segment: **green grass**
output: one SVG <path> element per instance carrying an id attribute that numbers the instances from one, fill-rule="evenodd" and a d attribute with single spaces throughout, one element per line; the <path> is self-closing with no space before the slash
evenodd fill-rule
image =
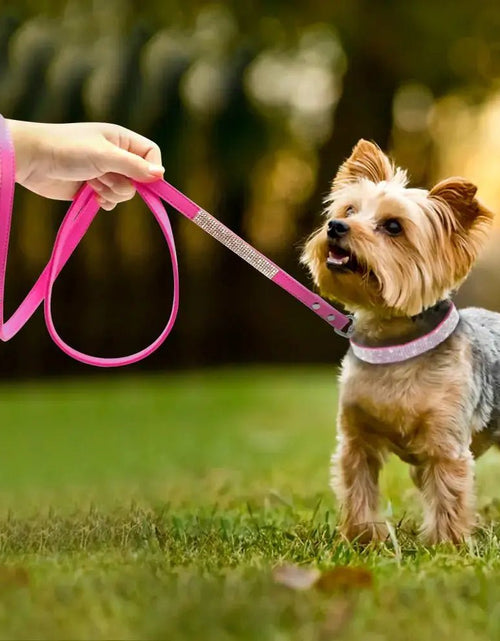
<path id="1" fill-rule="evenodd" d="M 361 550 L 343 543 L 336 532 L 335 504 L 328 489 L 329 456 L 333 447 L 336 404 L 335 370 L 313 368 L 296 370 L 231 369 L 188 374 L 5 385 L 0 390 L 0 639 L 151 639 L 221 641 L 229 640 L 398 639 L 480 640 L 500 637 L 500 528 L 493 524 L 500 519 L 500 469 L 498 455 L 490 454 L 478 463 L 478 490 L 482 524 L 472 544 L 459 549 L 423 547 L 414 535 L 420 512 L 418 498 L 407 477 L 406 466 L 392 460 L 384 474 L 382 512 L 396 527 L 396 544 Z M 337 565 L 365 566 L 374 573 L 374 587 L 347 595 L 317 591 L 295 592 L 273 582 L 272 567 L 284 562 L 327 569 Z"/>

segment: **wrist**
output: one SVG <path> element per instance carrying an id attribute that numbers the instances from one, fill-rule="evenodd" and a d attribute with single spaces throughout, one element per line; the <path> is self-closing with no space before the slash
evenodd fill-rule
<path id="1" fill-rule="evenodd" d="M 10 134 L 15 153 L 16 175 L 16 182 L 22 184 L 30 174 L 33 160 L 36 148 L 36 138 L 32 123 L 9 119 L 6 119 L 6 124 Z"/>

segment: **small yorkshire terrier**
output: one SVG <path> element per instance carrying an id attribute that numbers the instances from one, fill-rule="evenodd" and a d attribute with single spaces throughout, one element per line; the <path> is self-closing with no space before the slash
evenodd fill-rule
<path id="1" fill-rule="evenodd" d="M 385 538 L 385 533 L 377 518 L 378 476 L 387 454 L 393 452 L 410 465 L 411 478 L 423 496 L 425 513 L 422 532 L 429 544 L 444 541 L 459 543 L 469 535 L 474 525 L 473 460 L 494 444 L 500 445 L 500 314 L 477 308 L 456 311 L 449 295 L 466 279 L 490 230 L 493 214 L 476 200 L 477 187 L 464 179 L 455 177 L 441 181 L 430 190 L 408 188 L 406 172 L 396 167 L 376 145 L 361 139 L 335 176 L 327 203 L 325 223 L 307 240 L 302 257 L 322 295 L 340 302 L 355 315 L 351 346 L 342 364 L 338 428 L 338 448 L 332 459 L 333 482 L 341 507 L 340 529 L 344 536 L 363 542 Z M 354 353 L 390 354 L 413 341 L 423 345 L 429 341 L 424 353 L 395 362 L 370 362 Z M 438 345 L 432 344 L 447 325 L 449 330 Z M 452 311 L 457 319 L 450 330 Z"/>

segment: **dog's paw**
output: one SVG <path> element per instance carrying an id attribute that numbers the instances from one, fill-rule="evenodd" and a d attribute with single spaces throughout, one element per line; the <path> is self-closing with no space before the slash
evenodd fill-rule
<path id="1" fill-rule="evenodd" d="M 381 522 L 365 522 L 367 523 L 345 524 L 341 524 L 340 529 L 342 536 L 351 542 L 366 545 L 373 542 L 385 542 L 389 537 L 389 531 L 385 523 Z"/>

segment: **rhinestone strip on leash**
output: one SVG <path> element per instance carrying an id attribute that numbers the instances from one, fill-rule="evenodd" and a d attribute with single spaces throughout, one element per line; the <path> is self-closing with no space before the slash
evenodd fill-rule
<path id="1" fill-rule="evenodd" d="M 114 358 L 104 358 L 88 355 L 69 346 L 58 334 L 53 321 L 51 308 L 53 287 L 58 275 L 80 242 L 100 208 L 92 188 L 85 184 L 77 194 L 59 228 L 49 261 L 31 290 L 8 321 L 4 322 L 4 303 L 5 281 L 15 182 L 15 159 L 13 146 L 4 118 L 0 115 L 0 340 L 6 341 L 13 337 L 25 324 L 43 301 L 46 324 L 49 334 L 59 348 L 72 358 L 87 364 L 100 367 L 117 367 L 140 361 L 158 349 L 168 336 L 174 326 L 179 304 L 179 277 L 175 243 L 168 215 L 160 199 L 165 201 L 257 270 L 308 307 L 329 324 L 340 335 L 349 337 L 352 331 L 352 317 L 341 313 L 316 294 L 308 289 L 170 184 L 163 180 L 152 183 L 134 183 L 138 192 L 156 219 L 166 241 L 172 261 L 173 283 L 173 298 L 170 316 L 164 329 L 151 345 L 132 355 Z"/>

